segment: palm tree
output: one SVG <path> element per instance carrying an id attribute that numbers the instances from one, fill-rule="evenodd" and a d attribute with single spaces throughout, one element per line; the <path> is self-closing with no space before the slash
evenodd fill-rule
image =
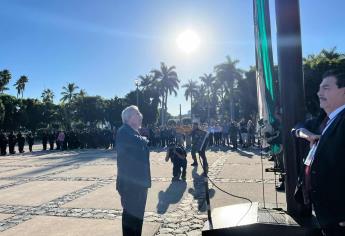
<path id="1" fill-rule="evenodd" d="M 23 99 L 23 93 L 25 89 L 25 86 L 28 81 L 28 80 L 27 76 L 24 75 L 22 76 L 18 79 L 14 85 L 17 91 L 17 97 L 18 99 L 18 95 L 21 94 Z"/>
<path id="2" fill-rule="evenodd" d="M 148 91 L 152 98 L 152 102 L 157 105 L 161 103 L 160 97 L 162 93 L 162 89 L 159 84 L 157 79 L 155 78 L 153 73 L 149 74 L 147 74 L 143 76 L 142 75 L 138 76 L 139 80 L 139 86 L 142 90 L 143 91 Z"/>
<path id="3" fill-rule="evenodd" d="M 341 60 L 345 60 L 344 59 L 345 54 L 339 53 L 336 51 L 336 47 L 333 47 L 333 48 L 329 50 L 323 49 L 320 54 L 321 55 L 323 56 L 329 60 L 336 62 Z"/>
<path id="4" fill-rule="evenodd" d="M 230 101 L 230 115 L 231 119 L 233 119 L 234 113 L 234 97 L 233 91 L 235 82 L 242 78 L 242 70 L 241 70 L 235 67 L 239 62 L 239 60 L 234 60 L 234 61 L 228 56 L 226 57 L 226 62 L 223 63 L 215 66 L 215 70 L 217 78 L 222 84 L 225 88 L 229 95 Z"/>
<path id="5" fill-rule="evenodd" d="M 170 96 L 173 92 L 176 97 L 177 95 L 177 91 L 175 90 L 179 88 L 179 80 L 176 72 L 175 71 L 176 67 L 174 66 L 169 67 L 164 64 L 166 63 L 161 62 L 161 66 L 159 71 L 155 69 L 150 72 L 154 74 L 153 75 L 154 79 L 157 81 L 160 94 L 162 98 L 162 108 L 161 113 L 162 121 L 162 125 L 165 123 L 164 118 L 165 113 L 166 115 L 167 109 L 167 104 L 168 94 L 170 94 Z"/>
<path id="6" fill-rule="evenodd" d="M 190 80 L 185 84 L 181 86 L 184 88 L 186 88 L 184 95 L 187 101 L 190 96 L 191 106 L 191 120 L 193 120 L 192 103 L 193 105 L 193 96 L 195 97 L 198 92 L 198 90 L 199 86 L 198 86 L 196 81 Z"/>
<path id="7" fill-rule="evenodd" d="M 85 89 L 81 89 L 77 95 L 78 97 L 85 98 L 83 97 L 87 96 L 87 91 L 86 93 Z"/>
<path id="8" fill-rule="evenodd" d="M 12 77 L 10 72 L 8 72 L 10 71 L 6 69 L 2 71 L 0 71 L 0 91 L 3 95 L 4 90 L 8 90 L 8 88 L 6 86 L 9 82 L 11 78 Z"/>
<path id="9" fill-rule="evenodd" d="M 211 74 L 207 74 L 205 73 L 204 75 L 199 77 L 203 83 L 204 83 L 207 94 L 208 103 L 207 105 L 207 109 L 208 115 L 207 113 L 208 122 L 210 122 L 210 95 L 213 85 L 215 81 L 216 77 Z"/>
<path id="10" fill-rule="evenodd" d="M 74 84 L 76 83 L 68 83 L 67 86 L 68 87 L 64 86 L 62 88 L 64 91 L 61 92 L 62 98 L 59 100 L 63 103 L 65 103 L 67 100 L 70 103 L 77 95 L 77 93 L 75 92 L 79 87 Z"/>
<path id="11" fill-rule="evenodd" d="M 147 75 L 142 76 L 144 75 L 140 75 L 138 76 L 139 82 L 139 87 L 143 90 L 147 90 L 152 89 L 155 85 L 155 80 L 152 74 L 145 74 Z"/>
<path id="12" fill-rule="evenodd" d="M 41 96 L 42 100 L 42 102 L 47 103 L 53 103 L 54 94 L 52 90 L 48 89 L 44 89 Z"/>

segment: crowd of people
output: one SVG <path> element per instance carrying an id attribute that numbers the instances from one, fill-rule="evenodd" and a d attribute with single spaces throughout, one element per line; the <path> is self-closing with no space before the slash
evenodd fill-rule
<path id="1" fill-rule="evenodd" d="M 42 150 L 65 150 L 91 148 L 114 148 L 116 140 L 116 129 L 114 126 L 113 130 L 106 129 L 73 130 L 69 131 L 57 130 L 44 131 L 39 134 L 31 132 L 9 132 L 7 133 L 0 131 L 0 143 L 1 155 L 11 155 L 17 152 L 23 153 L 25 144 L 27 144 L 31 153 L 33 145 L 40 143 L 42 144 Z M 243 118 L 240 122 L 233 121 L 215 122 L 209 125 L 205 123 L 199 126 L 201 129 L 209 132 L 208 147 L 230 147 L 237 150 L 239 144 L 242 147 L 249 147 L 255 144 L 256 127 L 250 119 L 246 122 Z M 167 148 L 171 143 L 183 145 L 190 150 L 192 141 L 192 125 L 186 125 L 182 126 L 178 125 L 154 126 L 152 125 L 144 127 L 139 130 L 140 134 L 149 140 L 148 146 L 151 148 Z"/>
<path id="2" fill-rule="evenodd" d="M 255 144 L 256 136 L 256 127 L 252 120 L 245 121 L 245 119 L 243 119 L 238 122 L 234 121 L 214 122 L 209 125 L 206 123 L 200 125 L 201 129 L 209 133 L 208 141 L 209 140 L 208 147 L 230 147 L 237 150 L 239 144 L 243 148 L 252 146 Z M 146 137 L 149 141 L 148 145 L 151 147 L 168 147 L 169 144 L 176 143 L 183 145 L 187 148 L 190 148 L 192 143 L 191 139 L 192 133 L 192 125 L 169 125 L 160 127 L 152 126 L 142 127 L 139 131 L 141 135 Z"/>
<path id="3" fill-rule="evenodd" d="M 89 129 L 91 130 L 85 130 L 79 131 L 75 130 L 69 131 L 58 130 L 56 131 L 43 131 L 40 135 L 35 135 L 31 132 L 28 132 L 25 134 L 21 132 L 14 133 L 14 132 L 5 133 L 0 131 L 0 152 L 2 156 L 6 155 L 7 153 L 11 155 L 16 153 L 16 145 L 19 153 L 23 153 L 25 144 L 27 143 L 31 153 L 33 150 L 32 148 L 35 142 L 35 140 L 42 143 L 42 150 L 69 150 L 73 149 L 96 148 L 104 148 L 106 149 L 114 147 L 115 133 L 115 128 L 114 131 L 106 129 Z M 8 146 L 8 152 L 6 151 Z"/>

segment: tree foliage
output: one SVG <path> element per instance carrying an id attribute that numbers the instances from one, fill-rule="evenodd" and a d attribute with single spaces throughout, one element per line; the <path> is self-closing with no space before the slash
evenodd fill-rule
<path id="1" fill-rule="evenodd" d="M 17 91 L 17 98 L 10 95 L 4 94 L 12 77 L 10 71 L 6 69 L 0 71 L 0 129 L 8 131 L 13 130 L 34 130 L 61 127 L 68 129 L 79 127 L 95 127 L 99 125 L 108 125 L 112 128 L 122 124 L 121 115 L 122 110 L 128 105 L 137 104 L 137 94 L 139 98 L 139 108 L 144 116 L 143 125 L 160 124 L 162 120 L 167 121 L 171 116 L 167 112 L 167 104 L 168 96 L 177 94 L 180 81 L 177 75 L 175 67 L 161 63 L 160 69 L 154 69 L 147 74 L 138 76 L 139 82 L 137 90 L 128 92 L 123 98 L 115 96 L 109 100 L 98 96 L 88 96 L 86 91 L 82 89 L 78 91 L 79 87 L 74 83 L 69 83 L 62 88 L 61 104 L 54 104 L 54 92 L 50 89 L 46 89 L 42 92 L 41 100 L 31 98 L 23 99 L 23 93 L 28 80 L 26 76 L 21 76 L 15 84 Z M 227 56 L 225 61 L 215 66 L 213 73 L 205 73 L 199 77 L 198 81 L 190 80 L 182 86 L 185 97 L 191 101 L 191 113 L 203 122 L 209 122 L 213 120 L 228 119 L 254 118 L 257 113 L 256 78 L 256 71 L 254 66 L 247 71 L 237 68 L 239 61 Z M 327 50 L 323 49 L 320 53 L 307 56 L 303 61 L 304 71 L 304 80 L 307 110 L 315 116 L 319 111 L 319 101 L 316 95 L 324 72 L 330 69 L 345 69 L 345 55 L 333 49 Z M 277 67 L 274 68 L 275 87 L 279 88 Z"/>
<path id="2" fill-rule="evenodd" d="M 328 50 L 324 49 L 319 53 L 310 55 L 303 59 L 304 73 L 304 80 L 305 94 L 306 108 L 311 114 L 315 115 L 320 111 L 319 104 L 319 100 L 316 94 L 319 88 L 319 83 L 320 85 L 322 79 L 322 75 L 328 70 L 333 69 L 343 69 L 344 71 L 345 65 L 345 54 L 337 52 L 335 48 Z"/>

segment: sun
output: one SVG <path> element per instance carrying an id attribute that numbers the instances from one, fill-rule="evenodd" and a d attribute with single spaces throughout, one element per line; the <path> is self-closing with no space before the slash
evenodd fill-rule
<path id="1" fill-rule="evenodd" d="M 183 32 L 177 37 L 176 43 L 177 41 L 177 46 L 184 52 L 188 54 L 198 49 L 200 45 L 200 40 L 199 36 L 193 31 L 191 30 L 187 30 Z"/>

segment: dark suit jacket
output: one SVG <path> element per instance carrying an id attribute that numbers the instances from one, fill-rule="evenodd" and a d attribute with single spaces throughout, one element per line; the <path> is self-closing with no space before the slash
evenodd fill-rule
<path id="1" fill-rule="evenodd" d="M 313 163 L 311 167 L 311 199 L 313 203 L 316 215 L 321 226 L 323 226 L 334 223 L 337 223 L 341 221 L 345 221 L 345 110 L 343 110 L 337 116 L 330 126 L 327 129 L 320 139 Z"/>
<path id="2" fill-rule="evenodd" d="M 120 186 L 128 185 L 132 185 L 147 188 L 151 187 L 151 176 L 150 172 L 149 151 L 146 138 L 142 137 L 139 133 L 126 124 L 123 124 L 119 129 L 116 136 L 117 163 L 118 172 L 116 185 L 118 190 L 120 190 Z"/>

